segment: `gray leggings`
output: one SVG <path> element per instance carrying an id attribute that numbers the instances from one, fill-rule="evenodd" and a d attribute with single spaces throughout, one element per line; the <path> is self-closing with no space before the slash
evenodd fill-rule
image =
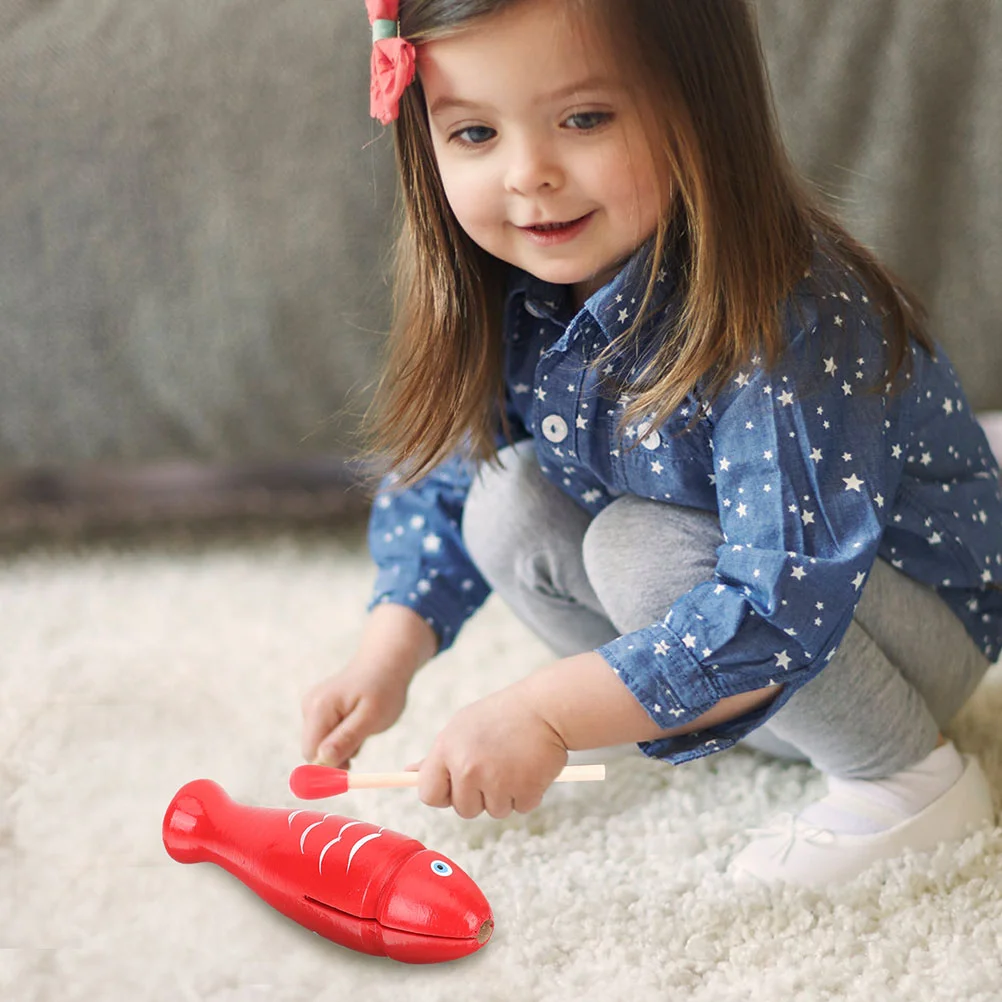
<path id="1" fill-rule="evenodd" d="M 463 531 L 466 548 L 488 582 L 523 621 L 562 657 L 592 650 L 621 635 L 658 621 L 679 597 L 714 574 L 717 547 L 723 542 L 718 518 L 712 513 L 629 496 L 620 497 L 593 518 L 542 476 L 530 441 L 502 450 L 500 468 L 484 467 L 473 485 L 465 507 Z M 920 762 L 935 746 L 939 732 L 970 696 L 990 665 L 959 620 L 935 592 L 878 560 L 865 586 L 852 623 L 833 659 L 816 678 L 795 693 L 773 717 L 744 740 L 745 744 L 780 757 L 807 760 L 825 773 L 842 777 L 878 778 Z M 649 560 L 652 546 L 673 559 Z"/>

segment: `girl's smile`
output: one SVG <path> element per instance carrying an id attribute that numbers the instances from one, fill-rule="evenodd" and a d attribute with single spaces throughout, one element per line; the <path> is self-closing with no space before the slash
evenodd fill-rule
<path id="1" fill-rule="evenodd" d="M 634 98 L 620 80 L 614 63 L 581 23 L 570 16 L 565 0 L 544 0 L 512 7 L 452 35 L 419 46 L 418 69 L 428 109 L 431 135 L 445 194 L 461 227 L 485 251 L 546 281 L 572 286 L 578 304 L 613 277 L 623 261 L 654 232 L 667 206 L 671 185 L 667 165 L 653 154 Z"/>
<path id="2" fill-rule="evenodd" d="M 544 223 L 521 227 L 522 231 L 528 239 L 539 246 L 552 246 L 573 240 L 584 231 L 594 216 L 594 211 L 576 219 L 562 223 Z"/>

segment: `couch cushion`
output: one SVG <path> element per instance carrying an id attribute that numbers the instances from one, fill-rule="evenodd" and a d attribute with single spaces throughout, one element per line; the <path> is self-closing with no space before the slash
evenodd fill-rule
<path id="1" fill-rule="evenodd" d="M 393 192 L 390 136 L 368 119 L 367 68 L 371 38 L 363 3 L 292 0 L 85 0 L 8 0 L 0 13 L 0 323 L 0 466 L 93 460 L 245 459 L 329 451 L 345 444 L 363 404 L 387 310 L 387 294 L 377 268 L 385 251 Z"/>
<path id="2" fill-rule="evenodd" d="M 0 351 L 0 469 L 45 464 L 211 459 L 232 462 L 321 453 L 347 446 L 364 402 L 389 304 L 380 273 L 388 243 L 393 189 L 390 136 L 368 119 L 367 70 L 369 32 L 362 3 L 255 0 L 48 0 L 8 0 L 0 13 Z M 762 33 L 785 133 L 798 162 L 837 199 L 852 227 L 916 284 L 933 308 L 934 330 L 953 356 L 975 407 L 1002 409 L 1002 194 L 997 181 L 1002 153 L 1002 4 L 951 0 L 829 0 L 760 0 Z"/>

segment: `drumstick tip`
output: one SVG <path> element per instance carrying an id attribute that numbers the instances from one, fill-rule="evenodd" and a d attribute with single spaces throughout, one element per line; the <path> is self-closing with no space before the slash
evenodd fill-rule
<path id="1" fill-rule="evenodd" d="M 299 799 L 307 800 L 320 799 L 339 795 L 347 791 L 349 784 L 347 771 L 330 767 L 319 763 L 297 766 L 290 775 L 289 786 L 292 793 Z"/>

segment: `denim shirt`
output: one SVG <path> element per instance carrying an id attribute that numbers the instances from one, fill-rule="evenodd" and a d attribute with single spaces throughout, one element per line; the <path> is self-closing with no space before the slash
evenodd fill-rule
<path id="1" fill-rule="evenodd" d="M 769 371 L 755 357 L 710 404 L 694 393 L 660 426 L 640 422 L 616 433 L 627 400 L 609 391 L 606 376 L 629 377 L 644 355 L 644 330 L 636 348 L 597 373 L 590 364 L 634 319 L 648 276 L 641 253 L 575 313 L 566 290 L 513 269 L 506 304 L 506 400 L 513 439 L 532 438 L 543 475 L 593 515 L 623 493 L 716 512 L 724 535 L 713 577 L 675 601 L 660 620 L 597 649 L 655 722 L 667 730 L 697 718 L 723 697 L 773 685 L 784 688 L 767 708 L 699 732 L 641 744 L 646 754 L 680 762 L 728 747 L 765 721 L 831 660 L 848 626 L 877 556 L 940 593 L 990 660 L 1002 650 L 1002 502 L 997 464 L 945 354 L 912 347 L 910 372 L 899 393 L 887 394 L 882 324 L 861 286 L 821 251 L 784 308 L 785 352 Z M 382 483 L 370 516 L 370 547 L 378 569 L 373 601 L 405 604 L 427 619 L 445 650 L 490 590 L 463 547 L 460 519 L 475 466 L 459 456 L 444 463 L 414 487 L 397 492 L 391 476 Z M 661 269 L 655 299 L 658 312 L 676 308 L 673 276 Z"/>

